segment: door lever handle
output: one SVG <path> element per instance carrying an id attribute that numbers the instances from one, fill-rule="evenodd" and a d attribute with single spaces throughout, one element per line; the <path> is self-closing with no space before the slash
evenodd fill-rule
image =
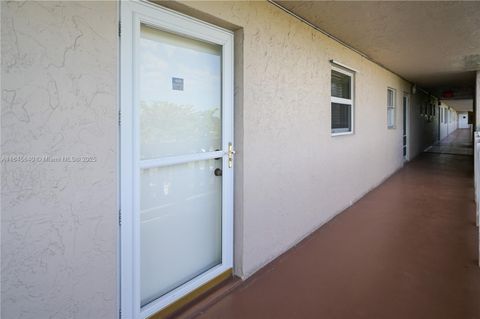
<path id="1" fill-rule="evenodd" d="M 232 143 L 229 143 L 228 148 L 228 167 L 231 168 L 233 167 L 233 157 L 235 153 L 236 155 L 235 149 L 234 151 Z"/>

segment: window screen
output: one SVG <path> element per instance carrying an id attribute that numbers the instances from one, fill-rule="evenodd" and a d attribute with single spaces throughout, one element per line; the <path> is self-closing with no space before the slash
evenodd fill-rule
<path id="1" fill-rule="evenodd" d="M 396 102 L 395 104 L 396 98 L 396 92 L 394 89 L 388 88 L 387 91 L 387 127 L 390 128 L 395 128 L 396 119 L 395 114 L 396 116 L 395 108 Z"/>
<path id="2" fill-rule="evenodd" d="M 345 74 L 332 70 L 331 79 L 331 96 L 336 97 L 347 99 L 351 99 L 351 77 Z"/>
<path id="3" fill-rule="evenodd" d="M 387 106 L 393 107 L 394 105 L 394 91 L 392 89 L 388 89 L 387 92 Z"/>
<path id="4" fill-rule="evenodd" d="M 331 72 L 331 130 L 332 134 L 348 133 L 353 131 L 353 86 L 353 74 L 342 69 L 334 68 Z"/>
<path id="5" fill-rule="evenodd" d="M 347 132 L 351 131 L 351 105 L 342 104 L 338 103 L 332 103 L 332 111 L 331 109 L 332 115 L 331 122 L 332 132 L 336 133 Z"/>

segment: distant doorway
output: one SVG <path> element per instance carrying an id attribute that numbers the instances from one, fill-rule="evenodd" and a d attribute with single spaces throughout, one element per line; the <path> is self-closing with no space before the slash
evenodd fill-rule
<path id="1" fill-rule="evenodd" d="M 459 113 L 458 120 L 458 128 L 462 129 L 463 128 L 469 128 L 468 115 L 468 113 L 464 112 L 466 113 Z"/>
<path id="2" fill-rule="evenodd" d="M 409 161 L 408 150 L 408 133 L 409 128 L 408 127 L 409 107 L 409 99 L 408 95 L 404 95 L 403 98 L 402 102 L 403 106 L 403 157 L 405 161 Z"/>

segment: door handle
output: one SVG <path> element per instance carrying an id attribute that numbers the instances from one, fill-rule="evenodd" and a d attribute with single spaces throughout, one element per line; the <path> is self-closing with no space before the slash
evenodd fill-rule
<path id="1" fill-rule="evenodd" d="M 233 158 L 235 153 L 236 153 L 233 147 L 232 143 L 229 143 L 228 148 L 228 167 L 231 168 L 233 167 Z"/>

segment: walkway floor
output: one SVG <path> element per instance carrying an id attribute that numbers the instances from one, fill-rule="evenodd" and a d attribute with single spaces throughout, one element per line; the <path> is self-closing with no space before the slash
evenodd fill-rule
<path id="1" fill-rule="evenodd" d="M 458 129 L 438 143 L 433 146 L 427 151 L 433 153 L 451 154 L 460 155 L 473 155 L 472 133 L 471 129 Z"/>
<path id="2" fill-rule="evenodd" d="M 480 269 L 477 265 L 477 229 L 475 225 L 472 157 L 443 154 L 424 153 L 344 212 L 322 227 L 300 244 L 267 266 L 201 313 L 196 318 L 248 319 L 253 318 L 269 319 L 296 318 L 354 319 L 358 318 L 373 319 L 463 319 L 480 318 Z"/>

